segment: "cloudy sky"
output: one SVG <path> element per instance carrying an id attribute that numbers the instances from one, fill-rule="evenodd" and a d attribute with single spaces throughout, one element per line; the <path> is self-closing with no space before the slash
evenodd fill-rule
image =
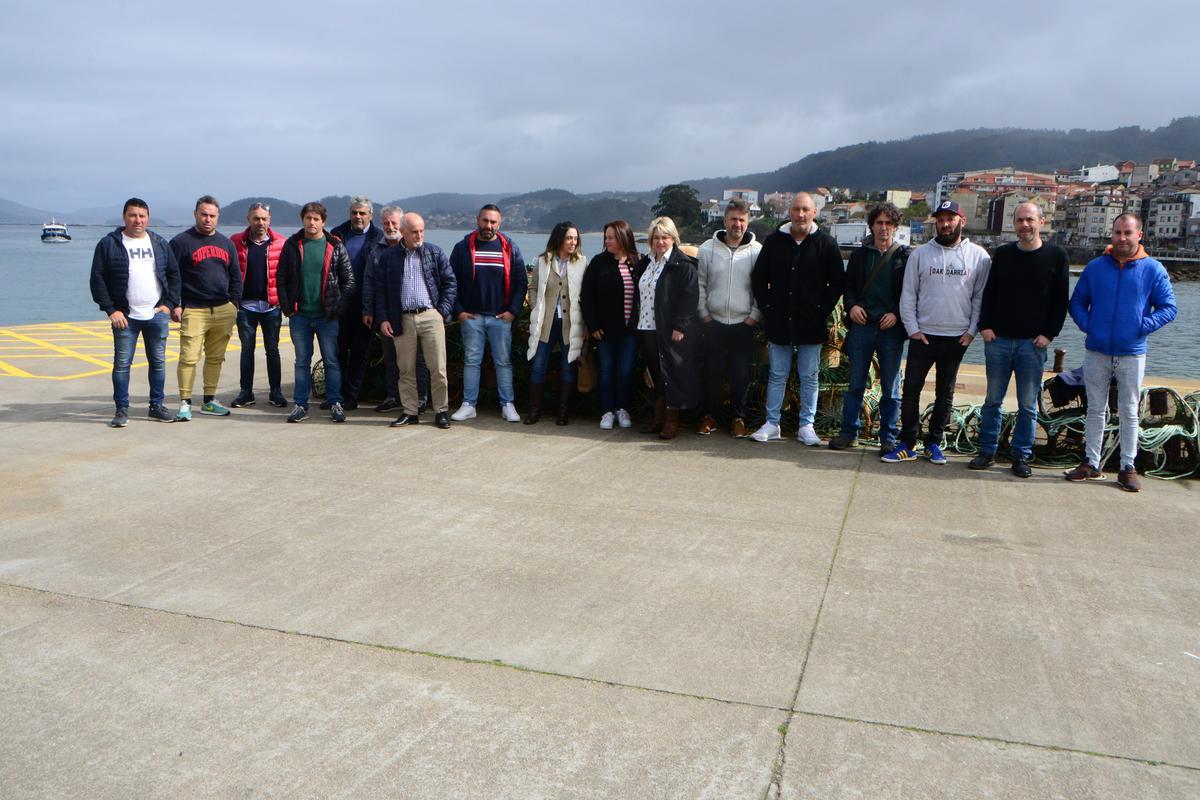
<path id="1" fill-rule="evenodd" d="M 1200 95 L 1188 70 L 1198 15 L 1192 3 L 1147 1 L 1106 12 L 1098 2 L 1009 3 L 751 2 L 447 2 L 328 4 L 289 2 L 129 3 L 9 0 L 0 34 L 0 86 L 5 114 L 0 136 L 0 197 L 55 211 L 120 203 L 132 193 L 160 202 L 187 202 L 203 192 L 229 199 L 266 194 L 299 202 L 328 194 L 364 193 L 385 200 L 433 191 L 512 192 L 557 187 L 578 191 L 649 189 L 677 180 L 774 169 L 814 151 L 957 128 L 1005 126 L 1059 128 L 1159 127 L 1175 117 L 1200 113 Z"/>

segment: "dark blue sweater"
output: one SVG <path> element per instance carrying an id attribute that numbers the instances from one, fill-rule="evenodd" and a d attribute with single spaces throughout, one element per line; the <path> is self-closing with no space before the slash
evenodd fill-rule
<path id="1" fill-rule="evenodd" d="M 503 269 L 496 267 L 486 267 L 476 270 L 471 258 L 469 234 L 454 246 L 449 261 L 456 277 L 458 292 L 453 312 L 455 316 L 463 312 L 474 314 L 496 315 L 508 311 L 518 318 L 523 307 L 528 281 L 525 263 L 518 247 L 511 239 L 507 239 L 511 247 L 511 260 L 509 272 L 509 291 L 506 299 Z M 502 235 L 498 234 L 491 242 L 477 241 L 476 252 L 502 252 Z"/>
<path id="2" fill-rule="evenodd" d="M 177 235 L 171 240 L 170 245 L 178 262 L 182 280 L 181 303 L 182 307 L 214 307 L 230 303 L 237 304 L 241 300 L 243 281 L 236 249 L 230 239 L 218 232 L 203 237 L 193 227 Z"/>

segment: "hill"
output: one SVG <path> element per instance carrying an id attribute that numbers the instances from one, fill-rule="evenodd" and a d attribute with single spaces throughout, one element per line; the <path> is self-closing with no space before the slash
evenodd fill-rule
<path id="1" fill-rule="evenodd" d="M 821 185 L 877 190 L 891 187 L 932 188 L 943 174 L 953 171 L 1009 166 L 1030 171 L 1051 172 L 1059 168 L 1132 160 L 1144 163 L 1158 157 L 1192 158 L 1200 155 L 1200 116 L 1177 118 L 1168 125 L 1151 131 L 1134 126 L 1102 131 L 1076 129 L 1068 131 L 1007 128 L 949 131 L 884 142 L 871 141 L 812 154 L 771 172 L 686 181 L 703 197 L 718 196 L 725 187 L 746 186 L 764 192 L 789 191 Z"/>

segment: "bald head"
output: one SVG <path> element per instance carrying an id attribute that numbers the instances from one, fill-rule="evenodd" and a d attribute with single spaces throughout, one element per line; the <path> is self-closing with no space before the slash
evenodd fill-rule
<path id="1" fill-rule="evenodd" d="M 416 249 L 423 244 L 425 225 L 423 218 L 415 212 L 408 212 L 403 215 L 400 225 L 402 241 L 407 248 Z"/>
<path id="2" fill-rule="evenodd" d="M 800 192 L 795 194 L 789 210 L 789 217 L 791 224 L 791 235 L 798 241 L 802 241 L 808 234 L 812 223 L 816 216 L 815 204 L 811 195 L 805 192 Z"/>

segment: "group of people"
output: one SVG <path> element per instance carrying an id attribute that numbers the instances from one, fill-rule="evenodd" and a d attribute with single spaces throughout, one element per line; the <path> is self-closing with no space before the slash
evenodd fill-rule
<path id="1" fill-rule="evenodd" d="M 518 245 L 500 231 L 502 211 L 490 203 L 479 210 L 475 228 L 447 253 L 427 241 L 421 215 L 385 205 L 377 228 L 370 199 L 351 198 L 348 221 L 327 232 L 327 209 L 316 201 L 301 208 L 301 229 L 288 238 L 272 230 L 269 206 L 251 203 L 245 230 L 229 239 L 216 231 L 220 204 L 206 194 L 195 205 L 195 226 L 167 242 L 149 230 L 149 206 L 135 197 L 123 207 L 123 225 L 97 244 L 91 272 L 92 296 L 113 324 L 115 428 L 127 424 L 129 371 L 139 334 L 149 363 L 150 418 L 166 422 L 190 420 L 196 366 L 204 355 L 202 414 L 228 416 L 215 391 L 234 323 L 242 343 L 240 390 L 231 407 L 253 406 L 256 332 L 263 331 L 271 405 L 284 408 L 278 342 L 284 316 L 296 351 L 291 423 L 308 417 L 314 337 L 324 359 L 326 408 L 335 423 L 358 405 L 371 337 L 382 336 L 387 396 L 376 411 L 400 410 L 392 426 L 414 425 L 428 406 L 439 429 L 476 417 L 484 346 L 491 352 L 503 420 L 536 424 L 542 417 L 546 378 L 556 350 L 560 385 L 556 424 L 567 425 L 579 358 L 589 344 L 595 345 L 602 429 L 629 428 L 634 368 L 640 352 L 656 400 L 648 432 L 668 440 L 678 435 L 681 410 L 700 407 L 699 435 L 714 433 L 728 379 L 732 410 L 729 434 L 763 443 L 781 439 L 780 414 L 794 364 L 800 400 L 797 440 L 812 447 L 824 444 L 814 429 L 822 348 L 829 340 L 829 316 L 840 300 L 847 311 L 845 350 L 851 365 L 840 430 L 827 444 L 836 450 L 857 447 L 863 401 L 873 360 L 878 363 L 880 457 L 886 464 L 914 460 L 919 439 L 930 463 L 946 464 L 941 445 L 961 360 L 976 335 L 984 338 L 987 384 L 976 469 L 991 467 L 999 444 L 1002 402 L 1015 375 L 1018 412 L 1011 443 L 1011 470 L 1027 478 L 1046 353 L 1069 312 L 1087 338 L 1083 369 L 1088 399 L 1085 462 L 1065 475 L 1071 481 L 1102 479 L 1100 453 L 1111 380 L 1117 383 L 1121 446 L 1120 486 L 1136 492 L 1137 407 L 1149 333 L 1174 319 L 1176 309 L 1167 271 L 1141 248 L 1141 220 L 1131 213 L 1117 217 L 1107 252 L 1087 265 L 1070 299 L 1067 254 L 1040 239 L 1044 218 L 1037 203 L 1021 203 L 1013 213 L 1017 240 L 988 252 L 962 235 L 966 217 L 956 202 L 944 201 L 935 210 L 936 238 L 913 249 L 894 240 L 902 215 L 892 203 L 878 203 L 867 215 L 871 236 L 844 264 L 837 241 L 817 227 L 813 197 L 798 192 L 789 209 L 789 220 L 760 242 L 749 229 L 750 207 L 739 198 L 727 202 L 723 228 L 688 256 L 672 219 L 658 216 L 648 226 L 649 253 L 639 253 L 633 229 L 620 219 L 604 226 L 603 251 L 587 261 L 572 222 L 555 225 L 545 249 L 528 271 Z M 757 329 L 767 340 L 769 364 L 765 421 L 752 434 L 747 425 L 746 399 Z M 516 409 L 512 373 L 512 326 L 529 305 L 530 398 L 523 419 Z M 447 386 L 445 325 L 459 324 L 464 351 L 462 404 L 451 415 Z M 179 409 L 172 415 L 164 405 L 165 351 L 170 319 L 180 322 Z M 924 435 L 920 436 L 920 396 L 931 369 L 935 370 L 935 401 Z M 908 343 L 902 393 L 900 363 Z"/>

